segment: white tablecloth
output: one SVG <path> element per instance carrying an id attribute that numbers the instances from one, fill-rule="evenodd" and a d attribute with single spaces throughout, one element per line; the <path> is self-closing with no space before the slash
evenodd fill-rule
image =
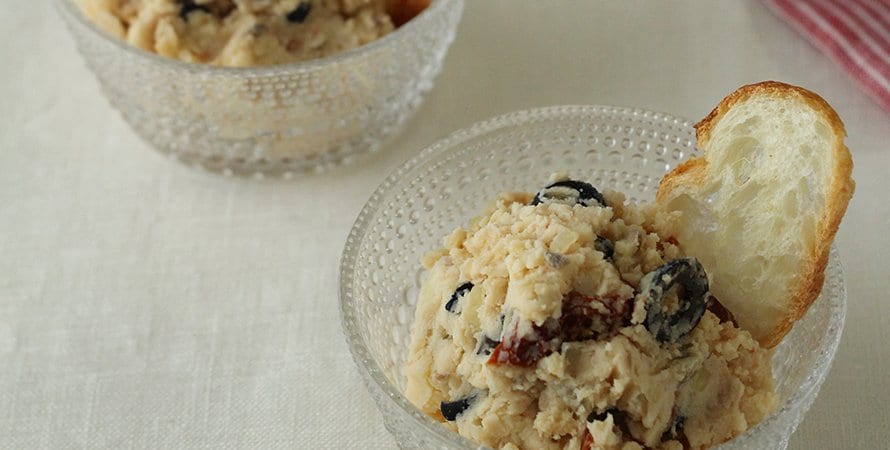
<path id="1" fill-rule="evenodd" d="M 644 107 L 698 119 L 738 85 L 772 78 L 806 86 L 822 94 L 846 120 L 858 187 L 837 239 L 846 270 L 850 305 L 846 331 L 833 368 L 814 407 L 792 440 L 792 449 L 888 448 L 890 314 L 887 229 L 890 224 L 890 116 L 861 93 L 838 69 L 756 2 L 723 1 L 621 2 L 502 0 L 469 0 L 459 34 L 434 90 L 404 133 L 386 150 L 353 166 L 293 181 L 241 180 L 197 172 L 162 158 L 136 137 L 103 98 L 48 1 L 0 2 L 0 249 L 0 448 L 394 448 L 394 444 L 360 381 L 339 330 L 337 303 L 337 265 L 344 238 L 367 195 L 394 166 L 449 132 L 498 113 L 539 105 L 600 103 Z"/>

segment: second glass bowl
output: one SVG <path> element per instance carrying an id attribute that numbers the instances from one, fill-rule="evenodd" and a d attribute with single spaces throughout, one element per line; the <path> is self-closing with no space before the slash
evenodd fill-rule
<path id="1" fill-rule="evenodd" d="M 76 0 L 56 0 L 81 52 L 113 107 L 119 110 L 135 132 L 159 150 L 185 162 L 212 170 L 244 174 L 286 175 L 321 169 L 352 160 L 356 155 L 378 149 L 417 109 L 425 92 L 429 90 L 455 35 L 464 0 L 434 0 L 423 12 L 393 32 L 365 46 L 327 58 L 290 64 L 249 68 L 230 68 L 182 62 L 142 51 L 99 30 L 81 11 Z"/>
<path id="2" fill-rule="evenodd" d="M 691 122 L 676 117 L 640 109 L 599 106 L 570 106 L 529 110 L 498 117 L 458 132 L 426 149 L 387 178 L 370 197 L 348 237 L 340 266 L 340 305 L 343 330 L 354 359 L 367 386 L 383 415 L 384 423 L 402 448 L 420 449 L 439 448 L 469 449 L 478 447 L 417 410 L 403 395 L 406 380 L 400 371 L 407 355 L 415 305 L 423 272 L 419 261 L 424 253 L 442 246 L 442 238 L 480 213 L 489 201 L 502 191 L 537 191 L 553 172 L 561 171 L 603 189 L 624 191 L 630 201 L 652 201 L 661 177 L 684 159 L 697 154 Z M 783 449 L 820 389 L 837 349 L 845 317 L 846 299 L 842 269 L 833 248 L 821 296 L 776 349 L 772 360 L 775 385 L 780 403 L 775 413 L 719 449 Z"/>

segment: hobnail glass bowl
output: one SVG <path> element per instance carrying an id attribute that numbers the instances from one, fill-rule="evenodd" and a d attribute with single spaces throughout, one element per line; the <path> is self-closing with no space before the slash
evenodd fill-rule
<path id="1" fill-rule="evenodd" d="M 363 47 L 326 58 L 289 64 L 248 68 L 230 68 L 182 62 L 145 52 L 102 32 L 82 13 L 76 0 L 56 0 L 82 55 L 99 80 L 105 95 L 133 129 L 155 148 L 182 161 L 216 171 L 241 174 L 290 175 L 311 170 L 321 170 L 352 160 L 359 154 L 378 149 L 420 105 L 424 93 L 429 90 L 453 39 L 461 16 L 464 0 L 434 0 L 422 13 L 393 32 Z"/>
<path id="2" fill-rule="evenodd" d="M 350 350 L 367 387 L 381 411 L 386 426 L 402 448 L 478 448 L 475 444 L 460 437 L 413 407 L 402 394 L 406 383 L 400 369 L 407 355 L 414 307 L 423 273 L 420 263 L 421 255 L 442 245 L 441 239 L 458 226 L 467 224 L 499 192 L 511 190 L 537 191 L 552 172 L 561 171 L 602 188 L 623 191 L 631 201 L 652 201 L 661 176 L 677 164 L 697 152 L 690 121 L 641 109 L 604 106 L 567 106 L 522 111 L 494 118 L 458 132 L 429 147 L 396 170 L 374 192 L 359 215 L 346 243 L 340 266 L 340 296 L 341 322 Z M 773 358 L 773 375 L 780 404 L 775 413 L 740 436 L 718 447 L 724 449 L 782 449 L 816 396 L 832 362 L 841 334 L 845 316 L 846 296 L 841 265 L 833 247 L 821 296 L 777 348 Z"/>

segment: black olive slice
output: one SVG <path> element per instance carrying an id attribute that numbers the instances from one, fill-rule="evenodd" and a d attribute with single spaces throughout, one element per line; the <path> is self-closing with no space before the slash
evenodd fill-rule
<path id="1" fill-rule="evenodd" d="M 457 400 L 446 402 L 440 402 L 440 409 L 443 416 L 447 421 L 453 421 L 473 405 L 480 395 L 480 391 L 475 391 L 468 396 Z"/>
<path id="2" fill-rule="evenodd" d="M 194 0 L 179 0 L 176 2 L 180 4 L 180 8 L 179 17 L 184 21 L 188 21 L 188 15 L 192 12 L 198 10 L 203 11 L 209 13 L 210 11 L 207 6 L 195 3 Z"/>
<path id="3" fill-rule="evenodd" d="M 673 412 L 671 423 L 661 436 L 661 441 L 675 440 L 680 442 L 684 448 L 689 448 L 691 447 L 686 436 L 683 428 L 685 424 L 686 417 L 678 413 L 675 408 Z"/>
<path id="4" fill-rule="evenodd" d="M 597 236 L 594 244 L 594 248 L 602 253 L 603 253 L 605 259 L 612 261 L 614 254 L 614 243 L 610 240 L 601 236 Z"/>
<path id="5" fill-rule="evenodd" d="M 476 355 L 489 356 L 492 352 L 497 346 L 501 342 L 483 334 L 477 346 Z"/>
<path id="6" fill-rule="evenodd" d="M 289 22 L 296 23 L 303 23 L 311 11 L 312 7 L 312 3 L 309 1 L 301 1 L 295 9 L 287 14 L 286 17 Z"/>
<path id="7" fill-rule="evenodd" d="M 452 295 L 449 300 L 445 305 L 445 309 L 450 312 L 457 314 L 459 313 L 458 303 L 460 299 L 466 295 L 472 290 L 474 286 L 472 282 L 465 282 L 459 285 Z"/>
<path id="8" fill-rule="evenodd" d="M 606 420 L 609 414 L 615 416 L 621 412 L 617 408 L 613 407 L 601 412 L 592 411 L 588 416 L 587 419 L 588 422 L 601 421 Z"/>
<path id="9" fill-rule="evenodd" d="M 675 341 L 690 332 L 699 322 L 706 308 L 709 286 L 706 273 L 696 258 L 685 258 L 670 261 L 644 276 L 640 283 L 641 294 L 645 300 L 647 313 L 645 325 L 651 334 L 660 342 Z M 678 309 L 669 316 L 665 309 L 664 300 L 668 292 L 678 283 L 683 288 L 678 294 L 680 304 Z"/>
<path id="10" fill-rule="evenodd" d="M 607 419 L 610 414 L 612 415 L 614 425 L 620 430 L 624 438 L 632 442 L 636 442 L 629 428 L 628 424 L 629 418 L 627 413 L 615 407 L 612 407 L 600 413 L 595 412 L 591 412 L 587 419 L 588 422 L 603 421 Z"/>
<path id="11" fill-rule="evenodd" d="M 671 425 L 666 432 L 672 438 L 677 438 L 682 431 L 683 426 L 685 422 L 685 417 L 679 414 L 675 414 L 672 421 Z"/>
<path id="12" fill-rule="evenodd" d="M 586 207 L 595 205 L 606 207 L 605 199 L 599 191 L 591 185 L 585 182 L 574 180 L 565 180 L 553 183 L 545 187 L 537 193 L 531 203 L 531 205 L 537 205 L 543 203 L 560 203 L 570 205 L 579 204 Z"/>
<path id="13" fill-rule="evenodd" d="M 558 253 L 547 251 L 545 255 L 548 262 L 551 266 L 558 269 L 566 265 L 569 261 L 567 257 Z"/>

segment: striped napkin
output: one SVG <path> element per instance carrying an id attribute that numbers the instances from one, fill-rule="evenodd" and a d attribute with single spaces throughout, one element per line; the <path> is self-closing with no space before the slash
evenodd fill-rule
<path id="1" fill-rule="evenodd" d="M 795 28 L 809 41 L 838 64 L 857 81 L 860 86 L 886 110 L 890 112 L 890 0 L 763 0 L 775 13 Z"/>

